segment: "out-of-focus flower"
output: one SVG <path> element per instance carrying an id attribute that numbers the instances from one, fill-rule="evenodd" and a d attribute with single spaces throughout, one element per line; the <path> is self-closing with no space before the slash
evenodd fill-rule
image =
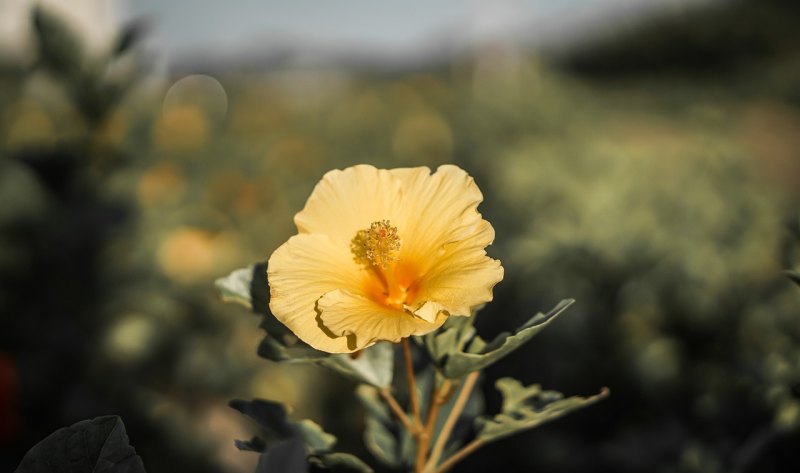
<path id="1" fill-rule="evenodd" d="M 472 178 L 460 168 L 450 165 L 440 166 L 433 175 L 427 167 L 383 170 L 365 164 L 327 173 L 311 194 L 304 209 L 294 217 L 299 234 L 292 237 L 271 255 L 268 266 L 272 313 L 301 339 L 316 349 L 334 353 L 354 352 L 381 340 L 396 342 L 405 337 L 425 334 L 442 325 L 448 316 L 469 316 L 472 308 L 492 300 L 492 288 L 504 277 L 500 262 L 487 256 L 485 249 L 494 239 L 494 229 L 476 210 L 483 196 Z"/>

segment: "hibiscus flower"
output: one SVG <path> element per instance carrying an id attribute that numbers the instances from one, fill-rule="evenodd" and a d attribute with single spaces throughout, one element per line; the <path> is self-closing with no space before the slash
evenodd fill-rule
<path id="1" fill-rule="evenodd" d="M 476 209 L 483 197 L 474 181 L 464 170 L 452 165 L 440 166 L 434 174 L 426 167 L 384 170 L 365 164 L 328 172 L 316 186 L 303 209 L 294 219 L 299 232 L 278 248 L 269 258 L 267 274 L 270 287 L 270 308 L 273 314 L 299 338 L 318 350 L 333 353 L 355 352 L 382 340 L 397 342 L 406 337 L 426 334 L 441 326 L 449 316 L 469 316 L 474 308 L 491 300 L 493 287 L 503 278 L 503 269 L 499 261 L 489 258 L 484 250 L 494 240 L 494 230 Z"/>

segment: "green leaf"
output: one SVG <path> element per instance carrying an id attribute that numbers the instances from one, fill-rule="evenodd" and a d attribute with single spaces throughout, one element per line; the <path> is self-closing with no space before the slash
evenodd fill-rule
<path id="1" fill-rule="evenodd" d="M 374 457 L 383 463 L 395 467 L 399 467 L 402 463 L 398 440 L 394 432 L 399 430 L 396 425 L 391 413 L 380 397 L 378 390 L 374 386 L 360 385 L 357 389 L 357 395 L 366 412 L 365 422 L 364 441 L 367 448 Z"/>
<path id="2" fill-rule="evenodd" d="M 555 308 L 545 314 L 539 313 L 530 319 L 513 333 L 502 333 L 488 343 L 475 334 L 471 321 L 458 321 L 431 335 L 426 336 L 425 345 L 445 376 L 452 379 L 459 379 L 470 372 L 482 370 L 506 356 L 529 341 L 567 308 L 575 302 L 571 299 L 561 301 Z"/>
<path id="3" fill-rule="evenodd" d="M 517 380 L 510 378 L 503 378 L 496 381 L 496 386 L 502 394 L 503 400 L 501 412 L 493 417 L 483 416 L 476 419 L 477 438 L 485 442 L 491 442 L 535 427 L 573 411 L 590 405 L 608 396 L 609 391 L 605 388 L 597 395 L 586 398 L 576 396 L 565 398 L 561 393 L 554 391 L 543 391 L 539 385 L 525 387 Z"/>
<path id="4" fill-rule="evenodd" d="M 388 426 L 378 420 L 374 417 L 368 416 L 365 420 L 364 442 L 366 447 L 375 458 L 387 465 L 397 467 L 402 464 L 401 456 L 398 451 L 398 443 L 397 439 Z"/>
<path id="5" fill-rule="evenodd" d="M 373 473 L 373 469 L 360 459 L 352 454 L 344 453 L 329 453 L 314 458 L 315 462 L 321 465 L 324 469 L 334 473 Z"/>
<path id="6" fill-rule="evenodd" d="M 216 280 L 215 285 L 219 290 L 224 301 L 238 303 L 260 314 L 270 314 L 269 309 L 269 288 L 266 273 L 266 263 L 260 262 L 249 266 L 245 268 L 235 270 L 225 277 Z"/>
<path id="7" fill-rule="evenodd" d="M 248 267 L 235 270 L 225 277 L 216 280 L 215 285 L 220 292 L 221 297 L 224 302 L 230 302 L 237 303 L 251 309 L 253 309 L 251 293 L 251 287 L 255 265 L 252 265 Z"/>
<path id="8" fill-rule="evenodd" d="M 141 459 L 130 444 L 122 420 L 116 416 L 105 416 L 90 420 L 86 420 L 58 430 L 41 441 L 29 450 L 17 468 L 16 473 L 59 473 L 69 467 L 69 471 L 84 471 L 96 473 L 145 473 Z"/>
<path id="9" fill-rule="evenodd" d="M 354 358 L 349 355 L 335 355 L 317 360 L 315 362 L 356 381 L 378 387 L 388 387 L 392 385 L 394 360 L 394 345 L 387 342 L 380 342 L 363 350 Z"/>
<path id="10" fill-rule="evenodd" d="M 306 446 L 309 454 L 315 455 L 329 453 L 336 442 L 336 437 L 326 432 L 317 424 L 311 420 L 289 421 L 287 408 L 282 403 L 260 399 L 255 399 L 251 401 L 239 400 L 233 400 L 229 402 L 230 406 L 257 422 L 265 432 L 269 444 L 294 438 L 301 440 Z M 241 449 L 250 450 L 257 450 L 264 443 L 251 441 L 237 441 L 236 445 Z"/>
<path id="11" fill-rule="evenodd" d="M 295 424 L 301 437 L 309 448 L 312 454 L 320 454 L 330 452 L 337 440 L 335 436 L 326 432 L 316 423 L 308 419 L 304 419 Z"/>

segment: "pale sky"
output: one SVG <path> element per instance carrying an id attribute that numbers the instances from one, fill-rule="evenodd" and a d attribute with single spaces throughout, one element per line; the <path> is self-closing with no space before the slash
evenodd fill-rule
<path id="1" fill-rule="evenodd" d="M 601 21 L 609 27 L 625 23 L 634 14 L 658 8 L 670 10 L 681 9 L 693 4 L 725 0 L 355 0 L 0 0 L 0 54 L 18 54 L 25 50 L 29 39 L 31 5 L 38 3 L 47 4 L 70 18 L 87 39 L 98 45 L 107 45 L 117 27 L 115 22 L 144 17 L 150 20 L 153 26 L 149 37 L 162 52 L 174 58 L 187 54 L 234 55 L 239 52 L 268 50 L 270 45 L 284 46 L 309 44 L 378 51 L 419 50 L 442 39 L 479 40 L 517 29 L 552 39 L 554 33 L 558 40 L 579 38 L 593 24 Z"/>
<path id="2" fill-rule="evenodd" d="M 367 43 L 380 47 L 401 48 L 423 43 L 443 31 L 466 28 L 474 35 L 490 35 L 516 22 L 534 20 L 551 24 L 588 11 L 600 13 L 605 9 L 637 10 L 655 7 L 677 8 L 707 0 L 407 0 L 399 1 L 377 0 L 239 0 L 231 1 L 209 0 L 129 0 L 124 13 L 129 16 L 148 16 L 154 20 L 159 38 L 169 51 L 177 52 L 204 48 L 223 49 L 239 47 L 257 39 L 284 36 L 317 42 Z"/>

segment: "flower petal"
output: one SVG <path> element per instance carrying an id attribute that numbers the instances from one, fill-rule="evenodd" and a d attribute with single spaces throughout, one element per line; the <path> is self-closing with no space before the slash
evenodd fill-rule
<path id="1" fill-rule="evenodd" d="M 362 287 L 362 275 L 349 252 L 349 248 L 336 243 L 327 236 L 319 234 L 300 234 L 292 237 L 272 254 L 269 260 L 267 274 L 270 287 L 270 308 L 275 317 L 285 325 L 302 340 L 318 350 L 329 352 L 349 352 L 346 338 L 334 336 L 318 325 L 315 306 L 318 299 L 328 292 L 342 288 L 357 291 Z"/>
<path id="2" fill-rule="evenodd" d="M 387 170 L 378 169 L 369 165 L 358 165 L 342 170 L 334 170 L 327 173 L 314 189 L 302 211 L 295 215 L 295 220 L 299 233 L 320 233 L 328 235 L 333 239 L 348 248 L 351 241 L 358 231 L 369 227 L 372 222 L 388 219 L 393 221 L 401 200 L 401 183 Z"/>
<path id="3" fill-rule="evenodd" d="M 396 169 L 389 171 L 402 182 L 403 198 L 402 206 L 405 211 L 397 219 L 401 243 L 400 258 L 407 261 L 424 262 L 431 264 L 440 251 L 442 246 L 448 243 L 461 240 L 472 235 L 474 226 L 483 219 L 476 209 L 483 197 L 475 182 L 464 170 L 452 165 L 445 165 L 439 167 L 433 175 L 427 167 Z M 484 247 L 492 242 L 491 238 L 485 241 Z"/>
<path id="4" fill-rule="evenodd" d="M 421 277 L 418 283 L 420 290 L 416 296 L 418 300 L 439 302 L 453 316 L 470 316 L 472 308 L 491 301 L 493 297 L 492 291 L 494 286 L 502 280 L 504 271 L 499 261 L 486 256 L 484 242 L 494 234 L 491 224 L 482 220 L 477 226 L 472 236 L 463 240 L 446 244 L 442 248 L 442 252 L 436 259 L 434 263 Z"/>
<path id="5" fill-rule="evenodd" d="M 363 296 L 339 289 L 325 294 L 317 303 L 320 323 L 330 332 L 348 340 L 346 353 L 362 349 L 378 341 L 383 340 L 398 342 L 403 338 L 413 335 L 421 335 L 431 332 L 443 324 L 447 317 L 443 312 L 439 313 L 433 323 L 428 322 L 408 312 L 382 306 Z"/>
<path id="6" fill-rule="evenodd" d="M 494 230 L 477 210 L 477 206 L 484 199 L 474 180 L 464 170 L 452 165 L 441 166 L 432 175 L 427 168 L 395 169 L 390 171 L 403 183 L 404 207 L 410 211 L 397 222 L 401 239 L 400 260 L 411 261 L 418 265 L 420 276 L 417 285 L 420 289 L 416 297 L 417 302 L 434 302 L 445 308 L 451 315 L 470 315 L 471 308 L 492 300 L 492 288 L 503 278 L 503 269 L 498 261 L 486 256 L 485 248 L 494 240 Z"/>

